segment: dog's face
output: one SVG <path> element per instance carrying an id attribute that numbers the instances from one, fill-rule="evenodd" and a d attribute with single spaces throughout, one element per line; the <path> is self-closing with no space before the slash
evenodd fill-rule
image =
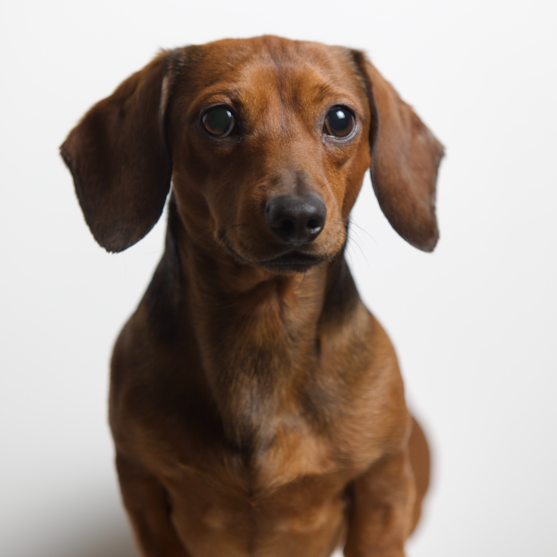
<path id="1" fill-rule="evenodd" d="M 434 204 L 436 174 L 443 149 L 424 125 L 360 52 L 313 43 L 295 42 L 273 36 L 246 40 L 228 40 L 163 53 L 148 66 L 124 82 L 112 96 L 96 105 L 62 145 L 62 153 L 74 176 L 77 192 L 89 226 L 99 243 L 111 251 L 119 251 L 141 239 L 158 219 L 172 178 L 179 213 L 192 239 L 202 241 L 210 238 L 238 261 L 279 273 L 303 270 L 334 257 L 344 247 L 348 216 L 356 198 L 366 169 L 371 167 L 374 186 L 382 208 L 394 228 L 414 246 L 431 251 L 437 240 Z"/>
<path id="2" fill-rule="evenodd" d="M 186 56 L 179 76 L 174 83 L 174 96 L 168 111 L 173 163 L 173 184 L 180 212 L 193 233 L 210 234 L 239 260 L 274 271 L 303 268 L 333 257 L 344 246 L 347 219 L 366 170 L 370 166 L 369 135 L 370 111 L 365 89 L 347 55 L 338 49 L 274 39 L 257 39 L 250 41 L 225 41 L 197 48 Z"/>

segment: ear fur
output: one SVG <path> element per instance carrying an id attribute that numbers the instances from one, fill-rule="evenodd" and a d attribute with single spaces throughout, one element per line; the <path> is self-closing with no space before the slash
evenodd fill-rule
<path id="1" fill-rule="evenodd" d="M 96 241 L 109 252 L 119 252 L 136 243 L 148 233 L 160 217 L 170 185 L 172 169 L 170 155 L 167 148 L 164 122 L 173 80 L 178 69 L 182 50 L 161 52 L 150 64 L 124 81 L 111 96 L 94 105 L 75 128 L 70 133 L 60 149 L 61 155 L 73 175 L 76 192 L 86 221 Z"/>
<path id="2" fill-rule="evenodd" d="M 435 199 L 438 168 L 444 153 L 443 147 L 419 118 L 408 104 L 402 101 L 394 89 L 360 51 L 351 51 L 352 56 L 365 83 L 369 99 L 372 118 L 370 129 L 370 147 L 372 155 L 371 172 L 373 187 L 382 210 L 392 226 L 404 239 L 414 246 L 424 251 L 433 251 L 439 236 L 435 212 Z"/>

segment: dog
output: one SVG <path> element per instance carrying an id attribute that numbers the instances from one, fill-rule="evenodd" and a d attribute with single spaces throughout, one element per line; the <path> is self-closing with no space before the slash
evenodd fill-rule
<path id="1" fill-rule="evenodd" d="M 227 40 L 162 52 L 88 112 L 62 145 L 61 154 L 73 176 L 78 200 L 94 239 L 109 252 L 121 252 L 143 238 L 160 218 L 171 184 L 165 252 L 145 295 L 116 342 L 111 363 L 110 416 L 121 494 L 143 557 L 325 557 L 341 546 L 346 557 L 403 557 L 405 541 L 417 524 L 429 479 L 429 451 L 423 431 L 407 410 L 397 358 L 387 335 L 361 301 L 344 257 L 350 213 L 368 168 L 380 206 L 393 228 L 414 247 L 431 252 L 438 240 L 435 204 L 436 180 L 444 148 L 360 50 L 267 37 Z"/>

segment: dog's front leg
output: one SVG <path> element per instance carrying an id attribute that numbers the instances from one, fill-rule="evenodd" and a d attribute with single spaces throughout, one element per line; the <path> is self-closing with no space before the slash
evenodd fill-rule
<path id="1" fill-rule="evenodd" d="M 189 553 L 183 547 L 171 522 L 169 503 L 165 489 L 156 479 L 143 468 L 121 455 L 117 455 L 116 461 L 121 491 L 124 503 L 134 530 L 137 543 L 143 557 L 190 557 Z"/>
<path id="2" fill-rule="evenodd" d="M 344 552 L 345 557 L 404 557 L 404 543 L 412 527 L 411 517 L 415 498 L 414 480 L 407 448 L 401 453 L 381 461 L 356 480 L 353 485 L 353 505 L 349 523 L 347 541 Z"/>

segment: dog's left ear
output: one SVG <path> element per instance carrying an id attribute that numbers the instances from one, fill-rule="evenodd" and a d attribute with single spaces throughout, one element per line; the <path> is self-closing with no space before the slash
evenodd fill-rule
<path id="1" fill-rule="evenodd" d="M 444 153 L 444 148 L 423 123 L 408 104 L 401 100 L 394 88 L 379 73 L 362 52 L 353 50 L 351 54 L 366 85 L 371 111 L 370 135 L 369 139 L 372 158 L 371 169 L 372 183 L 381 208 L 393 228 L 406 240 L 415 247 L 428 252 L 433 250 L 439 237 L 435 209 L 435 199 L 438 168 Z"/>
<path id="2" fill-rule="evenodd" d="M 170 186 L 172 168 L 166 140 L 165 117 L 172 83 L 182 54 L 181 50 L 162 52 L 147 66 L 124 81 L 112 95 L 96 104 L 70 133 L 60 149 L 62 157 L 73 175 L 76 192 L 86 221 L 97 242 L 109 252 L 119 252 L 136 243 L 148 233 L 160 217 Z"/>

